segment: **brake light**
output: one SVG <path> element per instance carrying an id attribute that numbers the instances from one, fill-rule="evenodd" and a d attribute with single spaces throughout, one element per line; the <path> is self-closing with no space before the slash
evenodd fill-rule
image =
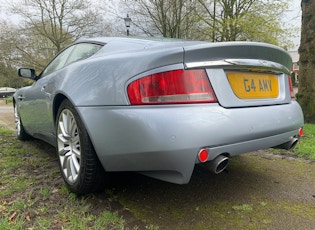
<path id="1" fill-rule="evenodd" d="M 293 87 L 292 80 L 290 75 L 288 75 L 288 79 L 290 92 L 290 96 L 291 98 L 295 98 L 294 90 Z"/>
<path id="2" fill-rule="evenodd" d="M 153 104 L 168 104 L 191 103 L 212 103 L 217 101 L 217 100 L 210 83 L 205 70 L 173 70 L 149 75 L 134 81 L 127 86 L 127 91 L 130 102 L 132 105 Z"/>

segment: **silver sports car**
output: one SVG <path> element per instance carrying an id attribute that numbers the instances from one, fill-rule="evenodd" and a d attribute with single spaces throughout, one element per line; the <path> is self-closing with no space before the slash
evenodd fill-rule
<path id="1" fill-rule="evenodd" d="M 126 171 L 135 171 L 159 179 L 180 184 L 188 183 L 196 165 L 202 165 L 217 173 L 224 171 L 230 157 L 243 153 L 271 147 L 287 149 L 293 148 L 302 134 L 303 114 L 299 105 L 295 100 L 290 75 L 291 59 L 286 51 L 273 45 L 250 42 L 238 42 L 216 43 L 160 39 L 118 38 L 92 38 L 78 41 L 65 49 L 56 56 L 38 76 L 33 69 L 23 68 L 19 69 L 19 76 L 34 80 L 33 85 L 19 89 L 14 95 L 15 118 L 18 138 L 23 140 L 33 137 L 43 140 L 56 147 L 61 173 L 69 189 L 78 194 L 85 194 L 94 191 L 104 178 L 105 172 Z"/>

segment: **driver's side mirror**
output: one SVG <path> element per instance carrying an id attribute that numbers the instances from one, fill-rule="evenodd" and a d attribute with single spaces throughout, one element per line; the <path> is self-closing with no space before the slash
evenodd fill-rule
<path id="1" fill-rule="evenodd" d="M 18 71 L 18 72 L 19 77 L 28 78 L 26 79 L 36 80 L 36 76 L 35 71 L 34 69 L 24 68 L 20 68 Z"/>

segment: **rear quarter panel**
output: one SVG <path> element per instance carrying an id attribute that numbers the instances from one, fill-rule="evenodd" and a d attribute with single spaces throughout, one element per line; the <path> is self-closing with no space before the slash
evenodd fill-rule
<path id="1" fill-rule="evenodd" d="M 122 53 L 89 59 L 69 65 L 63 69 L 61 75 L 64 79 L 60 80 L 60 85 L 59 89 L 56 93 L 66 94 L 68 98 L 70 98 L 75 106 L 86 106 L 109 105 L 124 105 L 129 104 L 128 98 L 126 96 L 126 83 L 130 79 L 149 70 L 181 63 L 181 68 L 183 68 L 183 48 L 173 48 L 162 51 L 158 49 L 149 51 L 145 50 L 138 52 Z"/>

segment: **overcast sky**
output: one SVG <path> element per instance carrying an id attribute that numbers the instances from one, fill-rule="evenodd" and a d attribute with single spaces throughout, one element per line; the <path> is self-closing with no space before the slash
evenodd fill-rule
<path id="1" fill-rule="evenodd" d="M 287 13 L 283 20 L 285 21 L 283 22 L 288 22 L 288 23 L 299 27 L 299 31 L 297 31 L 298 38 L 293 38 L 292 39 L 296 46 L 294 49 L 297 50 L 299 46 L 300 42 L 300 37 L 301 31 L 300 33 L 301 23 L 301 14 L 302 16 L 301 7 L 301 0 L 292 0 L 290 8 L 292 10 L 288 13 Z"/>

